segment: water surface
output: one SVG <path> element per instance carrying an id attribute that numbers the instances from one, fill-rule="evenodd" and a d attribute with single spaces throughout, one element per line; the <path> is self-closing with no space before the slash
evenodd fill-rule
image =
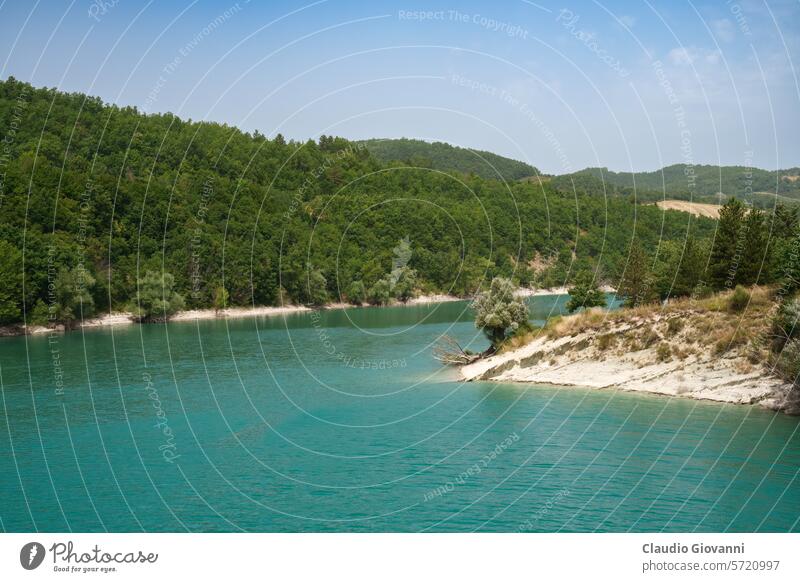
<path id="1" fill-rule="evenodd" d="M 446 332 L 478 350 L 487 345 L 473 327 L 466 302 L 422 306 L 354 309 L 226 321 L 189 322 L 82 331 L 56 336 L 0 339 L 1 416 L 0 425 L 0 527 L 6 531 L 790 531 L 798 530 L 800 443 L 797 419 L 754 408 L 618 392 L 489 383 L 463 383 L 431 357 L 431 343 Z M 541 321 L 563 309 L 565 297 L 533 299 L 532 319 Z"/>

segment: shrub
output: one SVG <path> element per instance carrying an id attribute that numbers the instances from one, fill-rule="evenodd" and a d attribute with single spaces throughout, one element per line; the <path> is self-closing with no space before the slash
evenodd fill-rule
<path id="1" fill-rule="evenodd" d="M 728 300 L 728 309 L 733 312 L 741 312 L 747 307 L 750 301 L 751 297 L 750 293 L 743 287 L 741 285 L 737 285 L 734 291 Z"/>
<path id="2" fill-rule="evenodd" d="M 657 360 L 660 362 L 666 362 L 671 360 L 671 354 L 672 350 L 669 344 L 665 342 L 661 342 L 656 351 Z"/>
<path id="3" fill-rule="evenodd" d="M 775 363 L 775 370 L 778 375 L 786 381 L 797 385 L 800 378 L 800 340 L 790 340 L 785 345 L 782 350 L 777 356 Z"/>
<path id="4" fill-rule="evenodd" d="M 614 334 L 608 333 L 597 336 L 597 348 L 602 351 L 605 351 L 609 349 L 615 344 L 616 340 Z"/>
<path id="5" fill-rule="evenodd" d="M 683 329 L 684 325 L 684 321 L 679 317 L 675 317 L 668 320 L 667 331 L 670 336 L 675 335 Z"/>

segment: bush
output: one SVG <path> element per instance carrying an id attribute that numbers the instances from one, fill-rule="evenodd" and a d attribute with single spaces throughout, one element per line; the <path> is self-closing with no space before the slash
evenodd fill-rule
<path id="1" fill-rule="evenodd" d="M 674 317 L 668 321 L 667 329 L 668 335 L 675 335 L 683 329 L 684 325 L 684 321 L 679 317 Z"/>
<path id="2" fill-rule="evenodd" d="M 797 385 L 800 378 L 800 340 L 790 340 L 785 345 L 780 353 L 778 353 L 775 363 L 775 371 L 783 380 Z"/>
<path id="3" fill-rule="evenodd" d="M 597 339 L 597 348 L 601 351 L 605 351 L 612 347 L 615 343 L 616 339 L 614 334 L 608 333 L 599 335 Z"/>
<path id="4" fill-rule="evenodd" d="M 660 362 L 666 362 L 671 360 L 671 354 L 672 350 L 669 344 L 665 342 L 659 344 L 656 352 L 657 360 Z"/>
<path id="5" fill-rule="evenodd" d="M 800 299 L 796 298 L 784 302 L 774 317 L 772 323 L 772 334 L 773 338 L 772 347 L 773 351 L 777 352 L 781 351 L 786 343 L 791 340 L 800 338 Z"/>
<path id="6" fill-rule="evenodd" d="M 733 312 L 741 312 L 747 307 L 750 301 L 751 297 L 750 293 L 743 287 L 741 285 L 737 285 L 734 291 L 728 300 L 728 309 Z"/>

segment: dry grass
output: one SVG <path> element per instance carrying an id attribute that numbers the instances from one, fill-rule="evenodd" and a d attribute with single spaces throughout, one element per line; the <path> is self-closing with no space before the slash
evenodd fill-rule
<path id="1" fill-rule="evenodd" d="M 752 352 L 768 330 L 771 313 L 775 305 L 773 288 L 755 287 L 749 290 L 749 303 L 739 312 L 731 310 L 733 291 L 728 291 L 702 298 L 682 298 L 670 301 L 665 305 L 658 303 L 611 311 L 596 308 L 573 315 L 553 318 L 542 329 L 515 340 L 512 345 L 517 348 L 543 333 L 549 339 L 571 337 L 590 332 L 598 332 L 594 345 L 601 351 L 635 352 L 658 346 L 657 358 L 662 361 L 673 356 L 681 359 L 710 350 L 717 355 L 736 352 L 747 345 Z"/>

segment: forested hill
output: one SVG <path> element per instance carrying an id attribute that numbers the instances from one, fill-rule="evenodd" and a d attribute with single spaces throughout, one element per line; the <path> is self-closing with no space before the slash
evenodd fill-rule
<path id="1" fill-rule="evenodd" d="M 628 254 L 634 234 L 649 250 L 668 240 L 683 241 L 691 229 L 703 237 L 713 231 L 714 222 L 648 206 L 635 206 L 627 199 L 561 192 L 546 184 L 489 180 L 473 175 L 455 175 L 380 161 L 365 148 L 342 139 L 322 136 L 319 141 L 289 142 L 216 123 L 187 122 L 169 114 L 143 115 L 134 108 L 104 104 L 99 98 L 38 88 L 10 79 L 0 85 L 0 322 L 19 321 L 24 313 L 56 313 L 65 318 L 74 314 L 78 300 L 101 311 L 126 308 L 146 290 L 161 292 L 160 282 L 145 274 L 169 272 L 187 307 L 209 306 L 222 296 L 229 305 L 276 304 L 286 301 L 316 304 L 373 291 L 376 303 L 386 296 L 399 262 L 413 274 L 414 289 L 468 294 L 495 275 L 511 276 L 517 283 L 562 284 L 578 270 L 600 266 L 603 277 L 612 278 Z"/>
<path id="2" fill-rule="evenodd" d="M 472 174 L 489 179 L 502 179 L 509 181 L 540 175 L 538 169 L 526 163 L 505 157 L 489 152 L 458 147 L 442 142 L 429 142 L 412 139 L 371 139 L 362 142 L 373 155 L 384 162 L 396 161 L 443 171 L 453 171 L 465 174 Z"/>
<path id="3" fill-rule="evenodd" d="M 632 173 L 610 171 L 606 168 L 588 168 L 570 175 L 577 178 L 589 175 L 602 180 L 611 185 L 626 188 L 636 187 L 637 191 L 660 193 L 662 199 L 665 191 L 670 197 L 720 203 L 719 193 L 723 194 L 722 201 L 731 196 L 752 202 L 759 206 L 773 206 L 776 199 L 780 202 L 800 201 L 800 167 L 774 171 L 738 166 L 716 166 L 704 165 L 688 166 L 681 164 L 675 164 L 656 171 Z"/>

